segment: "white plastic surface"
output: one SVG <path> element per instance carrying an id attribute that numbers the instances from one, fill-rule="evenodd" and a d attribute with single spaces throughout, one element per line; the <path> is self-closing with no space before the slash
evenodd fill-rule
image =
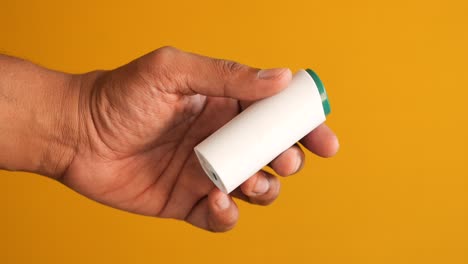
<path id="1" fill-rule="evenodd" d="M 326 120 L 319 91 L 312 77 L 305 70 L 301 70 L 296 73 L 288 87 L 280 93 L 257 102 L 253 104 L 199 144 L 194 149 L 197 156 L 204 170 L 217 187 L 225 193 L 229 193 L 265 166 L 281 153 L 286 150 Z"/>

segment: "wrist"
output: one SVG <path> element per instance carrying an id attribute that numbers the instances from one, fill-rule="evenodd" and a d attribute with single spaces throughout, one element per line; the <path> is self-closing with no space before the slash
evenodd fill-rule
<path id="1" fill-rule="evenodd" d="M 80 111 L 81 85 L 81 75 L 75 75 L 60 73 L 50 82 L 55 84 L 55 87 L 50 87 L 44 91 L 44 100 L 42 104 L 44 105 L 44 115 L 48 116 L 48 122 L 40 123 L 35 124 L 41 128 L 43 132 L 38 140 L 42 145 L 38 150 L 41 155 L 38 167 L 34 168 L 32 171 L 55 179 L 61 178 L 68 168 L 74 157 L 78 148 L 80 140 Z"/>
<path id="2" fill-rule="evenodd" d="M 59 178 L 66 170 L 74 156 L 79 137 L 78 106 L 80 95 L 80 86 L 75 84 L 79 78 L 78 76 L 48 70 L 28 62 L 14 58 L 0 55 L 0 96 L 0 117 L 1 124 L 0 135 L 0 168 L 9 170 L 33 172 L 54 178 Z"/>
<path id="3" fill-rule="evenodd" d="M 32 152 L 37 154 L 25 159 L 23 167 L 25 171 L 29 171 L 57 179 L 63 175 L 74 157 L 77 147 L 79 139 L 79 113 L 78 109 L 80 94 L 79 76 L 72 75 L 54 72 L 48 76 L 46 83 L 47 87 L 42 87 L 38 88 L 38 95 L 33 103 L 34 110 L 32 111 L 33 115 L 29 119 L 29 124 L 36 132 L 34 136 L 28 140 L 33 148 Z"/>

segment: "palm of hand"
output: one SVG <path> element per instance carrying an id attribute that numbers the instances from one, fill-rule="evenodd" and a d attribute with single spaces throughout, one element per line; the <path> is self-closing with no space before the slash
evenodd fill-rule
<path id="1" fill-rule="evenodd" d="M 94 111 L 98 116 L 92 117 L 97 137 L 93 139 L 95 147 L 87 150 L 75 159 L 63 179 L 64 183 L 90 198 L 113 207 L 141 214 L 186 219 L 192 210 L 214 187 L 199 165 L 193 150 L 195 145 L 235 116 L 239 111 L 238 101 L 226 98 L 206 97 L 201 95 L 185 96 L 166 94 L 158 90 L 153 92 L 158 94 L 152 99 L 145 98 L 150 87 L 134 85 L 134 81 L 130 79 L 128 87 L 125 83 L 120 87 L 102 87 L 101 94 L 95 96 L 106 102 L 95 102 L 101 106 L 105 104 L 114 105 L 116 111 Z M 116 93 L 110 98 L 103 99 L 106 89 L 121 89 L 134 92 L 128 94 L 125 103 L 120 105 L 111 101 L 123 95 Z M 133 101 L 142 102 L 137 111 L 132 111 L 132 106 L 127 103 Z M 96 123 L 115 119 L 119 119 L 119 123 L 100 124 Z M 146 113 L 156 113 L 157 117 Z"/>

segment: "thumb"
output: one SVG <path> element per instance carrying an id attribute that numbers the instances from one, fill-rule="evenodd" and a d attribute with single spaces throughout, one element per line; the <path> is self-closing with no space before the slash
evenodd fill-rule
<path id="1" fill-rule="evenodd" d="M 291 71 L 286 68 L 279 68 L 264 70 L 254 68 L 228 60 L 215 59 L 191 53 L 184 52 L 170 47 L 164 47 L 153 52 L 155 59 L 151 61 L 155 64 L 154 70 L 163 67 L 164 71 L 164 78 L 171 80 L 175 80 L 176 86 L 172 92 L 176 92 L 188 95 L 199 94 L 217 97 L 227 97 L 242 100 L 258 100 L 275 94 L 284 89 L 288 84 L 292 77 Z M 155 72 L 155 78 L 158 78 L 159 73 Z"/>

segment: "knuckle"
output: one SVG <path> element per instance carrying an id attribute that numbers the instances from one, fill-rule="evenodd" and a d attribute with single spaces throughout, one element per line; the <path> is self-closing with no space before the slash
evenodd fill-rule
<path id="1" fill-rule="evenodd" d="M 180 57 L 181 51 L 171 46 L 165 46 L 153 51 L 149 53 L 147 57 L 139 62 L 139 67 L 140 71 L 144 73 L 148 73 L 150 77 L 148 82 L 152 83 L 156 87 L 167 90 L 167 91 L 171 91 L 180 85 L 181 81 L 181 77 L 174 73 L 177 69 L 177 61 Z"/>
<path id="2" fill-rule="evenodd" d="M 230 208 L 228 211 L 224 212 L 220 212 L 212 213 L 208 220 L 208 226 L 207 224 L 208 229 L 212 232 L 225 232 L 230 230 L 234 228 L 238 221 L 239 216 L 237 207 L 235 205 L 235 208 Z"/>
<path id="3" fill-rule="evenodd" d="M 161 64 L 167 64 L 173 61 L 176 57 L 180 51 L 177 49 L 171 46 L 164 46 L 150 53 L 151 59 L 154 63 Z"/>
<path id="4" fill-rule="evenodd" d="M 215 62 L 216 67 L 220 72 L 223 75 L 229 75 L 237 73 L 245 69 L 247 67 L 246 66 L 237 62 L 228 60 L 220 60 L 218 58 Z"/>
<path id="5" fill-rule="evenodd" d="M 180 51 L 176 48 L 172 46 L 163 46 L 156 50 L 157 51 L 158 51 L 162 53 L 170 54 L 171 53 L 176 53 Z"/>
<path id="6" fill-rule="evenodd" d="M 270 189 L 264 194 L 260 196 L 256 197 L 250 197 L 250 202 L 263 206 L 266 206 L 271 204 L 278 198 L 280 191 L 280 187 L 281 185 L 279 181 L 276 177 L 272 177 L 268 180 L 270 180 Z"/>

